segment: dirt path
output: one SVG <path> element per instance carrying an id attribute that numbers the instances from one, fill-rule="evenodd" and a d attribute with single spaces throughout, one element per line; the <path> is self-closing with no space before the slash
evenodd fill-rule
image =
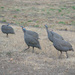
<path id="1" fill-rule="evenodd" d="M 36 48 L 35 47 L 35 51 L 36 52 L 32 53 L 32 48 L 31 48 L 28 50 L 24 52 L 23 51 L 23 50 L 28 47 L 27 46 L 24 42 L 24 38 L 22 37 L 24 37 L 21 27 L 13 25 L 10 25 L 14 28 L 15 34 L 16 35 L 10 35 L 10 33 L 8 39 L 5 34 L 3 34 L 0 30 L 0 75 L 75 75 L 75 52 L 68 52 L 69 56 L 69 57 L 67 60 L 64 52 L 63 54 L 62 57 L 62 59 L 58 59 L 58 57 L 60 53 L 53 47 L 52 43 L 48 40 L 47 35 L 45 28 L 38 28 L 30 27 L 26 27 L 26 29 L 32 30 L 38 32 L 38 33 L 40 37 L 40 39 L 39 39 L 42 49 L 43 50 L 40 50 Z M 72 45 L 75 50 L 75 32 L 68 31 L 64 31 L 54 30 L 54 31 L 63 36 L 65 40 L 69 41 Z M 0 23 L 0 28 L 1 26 L 4 23 Z"/>

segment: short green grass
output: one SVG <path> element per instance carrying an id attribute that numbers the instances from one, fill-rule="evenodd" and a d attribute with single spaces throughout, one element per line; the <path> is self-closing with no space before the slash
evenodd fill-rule
<path id="1" fill-rule="evenodd" d="M 20 9 L 16 9 L 16 11 L 20 11 Z"/>
<path id="2" fill-rule="evenodd" d="M 1 8 L 4 9 L 3 5 Z"/>
<path id="3" fill-rule="evenodd" d="M 50 14 L 49 10 L 48 12 L 47 10 L 47 14 Z"/>
<path id="4" fill-rule="evenodd" d="M 45 9 L 41 9 L 41 11 L 45 11 Z"/>
<path id="5" fill-rule="evenodd" d="M 53 11 L 57 9 L 51 8 L 50 7 L 49 11 Z"/>
<path id="6" fill-rule="evenodd" d="M 61 24 L 67 24 L 65 22 L 61 21 L 57 23 Z"/>
<path id="7" fill-rule="evenodd" d="M 75 26 L 75 21 L 72 21 L 71 24 Z"/>
<path id="8" fill-rule="evenodd" d="M 2 22 L 6 22 L 5 18 L 4 20 L 3 18 Z"/>
<path id="9" fill-rule="evenodd" d="M 61 6 L 61 10 L 66 10 L 68 8 L 62 7 Z"/>
<path id="10" fill-rule="evenodd" d="M 64 14 L 61 14 L 62 17 Z"/>
<path id="11" fill-rule="evenodd" d="M 39 23 L 39 21 L 36 21 L 36 23 Z"/>
<path id="12" fill-rule="evenodd" d="M 39 25 L 34 25 L 34 27 L 39 27 Z"/>
<path id="13" fill-rule="evenodd" d="M 16 18 L 18 16 L 15 15 L 12 17 Z"/>
<path id="14" fill-rule="evenodd" d="M 58 9 L 59 14 L 61 12 L 63 11 L 60 9 Z"/>
<path id="15" fill-rule="evenodd" d="M 71 6 L 73 7 L 71 8 L 75 10 L 75 6 Z"/>
<path id="16" fill-rule="evenodd" d="M 28 20 L 28 22 L 32 22 L 32 20 Z"/>

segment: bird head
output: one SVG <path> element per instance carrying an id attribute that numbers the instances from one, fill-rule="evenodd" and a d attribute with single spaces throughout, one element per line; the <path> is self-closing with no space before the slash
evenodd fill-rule
<path id="1" fill-rule="evenodd" d="M 45 25 L 46 28 L 49 28 L 47 27 L 49 26 Z"/>
<path id="2" fill-rule="evenodd" d="M 11 25 L 9 24 L 9 22 L 7 26 Z"/>
<path id="3" fill-rule="evenodd" d="M 26 32 L 26 30 L 27 29 L 23 28 L 23 32 Z"/>
<path id="4" fill-rule="evenodd" d="M 19 26 L 22 27 L 23 29 L 23 26 Z"/>

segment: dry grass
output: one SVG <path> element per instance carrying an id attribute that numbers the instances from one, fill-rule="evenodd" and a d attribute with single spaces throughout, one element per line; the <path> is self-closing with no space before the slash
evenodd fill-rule
<path id="1" fill-rule="evenodd" d="M 74 49 L 75 49 L 75 13 L 75 1 L 73 0 L 38 0 L 39 1 L 31 0 L 0 0 L 0 21 L 4 22 L 15 23 L 13 26 L 13 24 L 11 25 L 14 29 L 15 33 L 14 35 L 9 34 L 9 35 L 8 39 L 5 34 L 3 34 L 0 30 L 0 75 L 75 75 L 75 52 L 69 52 L 68 51 L 69 57 L 67 60 L 65 53 L 62 54 L 62 58 L 60 59 L 58 59 L 60 53 L 53 47 L 52 43 L 48 40 L 46 31 L 44 27 L 45 23 L 46 24 L 49 26 L 49 30 L 53 29 L 54 31 L 63 36 L 65 40 L 71 43 Z M 27 48 L 27 46 L 24 42 L 24 36 L 22 30 L 20 26 L 25 26 L 26 28 L 26 29 L 35 31 L 39 34 L 40 38 L 39 40 L 42 48 L 42 50 L 35 48 L 35 52 L 33 54 L 32 52 L 32 48 L 24 52 L 23 50 L 26 48 Z M 6 23 L 0 23 L 0 29 L 2 25 Z"/>
<path id="2" fill-rule="evenodd" d="M 17 26 L 13 26 L 12 24 L 12 28 L 13 27 L 15 31 L 15 35 L 13 35 L 9 34 L 9 36 L 7 39 L 6 35 L 1 32 L 0 33 L 0 74 L 3 75 L 11 75 L 9 74 L 14 75 L 41 75 L 39 74 L 44 75 L 72 75 L 70 74 L 74 75 L 75 74 L 74 69 L 75 71 L 75 59 L 74 61 L 75 53 L 73 52 L 68 52 L 69 56 L 68 60 L 64 52 L 61 59 L 58 58 L 60 53 L 53 47 L 52 43 L 48 40 L 47 35 L 45 28 L 38 28 L 30 27 L 26 27 L 26 29 L 32 30 L 38 32 L 38 33 L 40 37 L 40 39 L 39 39 L 42 49 L 43 50 L 40 50 L 36 48 L 35 47 L 35 51 L 36 52 L 32 53 L 32 48 L 31 48 L 28 50 L 24 52 L 23 50 L 26 48 L 27 48 L 27 46 L 24 42 L 24 38 L 22 37 L 24 37 L 21 27 Z M 75 37 L 74 39 L 75 35 L 75 32 L 65 31 L 60 31 L 56 30 L 54 31 L 60 34 L 64 37 L 65 40 L 69 41 L 72 45 L 75 50 Z"/>

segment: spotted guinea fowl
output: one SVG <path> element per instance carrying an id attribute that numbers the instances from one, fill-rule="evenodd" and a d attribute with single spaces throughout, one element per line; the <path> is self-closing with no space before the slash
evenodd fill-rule
<path id="1" fill-rule="evenodd" d="M 34 52 L 34 47 L 41 49 L 40 43 L 39 43 L 38 39 L 37 39 L 34 37 L 28 34 L 26 29 L 24 27 L 23 29 L 24 35 L 24 39 L 26 43 L 28 46 L 28 48 L 24 50 L 26 50 L 30 48 L 30 46 L 33 47 L 33 51 L 31 52 Z"/>
<path id="2" fill-rule="evenodd" d="M 36 39 L 39 39 L 39 37 L 38 33 L 34 32 L 35 31 L 26 30 L 27 34 L 32 35 L 34 37 L 36 37 Z M 22 26 L 21 25 L 22 29 L 22 31 L 24 27 Z"/>
<path id="3" fill-rule="evenodd" d="M 68 57 L 67 51 L 74 51 L 71 44 L 68 42 L 64 40 L 62 40 L 55 38 L 53 33 L 51 31 L 51 33 L 53 37 L 53 44 L 56 49 L 61 52 L 62 55 L 62 52 L 66 52 L 66 55 L 68 59 Z"/>
<path id="4" fill-rule="evenodd" d="M 64 40 L 62 36 L 52 31 L 50 31 L 49 32 L 48 27 L 49 26 L 45 25 L 48 36 L 48 39 L 52 42 L 53 42 L 53 38 L 51 32 L 55 35 L 53 36 L 59 39 Z"/>
<path id="5" fill-rule="evenodd" d="M 14 30 L 10 25 L 9 27 L 9 23 L 8 25 L 2 25 L 1 30 L 5 35 L 6 33 L 8 38 L 8 34 L 15 34 Z"/>

